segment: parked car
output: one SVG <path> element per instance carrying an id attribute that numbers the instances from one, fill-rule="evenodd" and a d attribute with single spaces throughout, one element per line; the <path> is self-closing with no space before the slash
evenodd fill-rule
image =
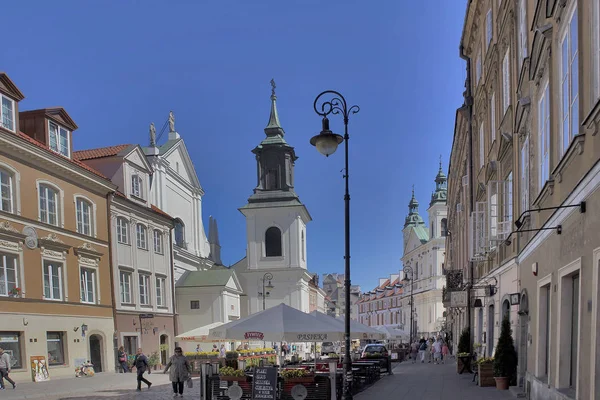
<path id="1" fill-rule="evenodd" d="M 339 347 L 337 346 L 332 342 L 323 342 L 321 346 L 321 355 L 327 355 L 332 353 L 336 353 L 337 355 Z"/>
<path id="2" fill-rule="evenodd" d="M 380 367 L 385 368 L 389 371 L 390 367 L 390 355 L 385 345 L 379 344 L 367 344 L 363 350 L 362 355 L 361 353 L 361 358 L 367 358 L 367 355 L 371 355 L 378 354 L 382 356 L 379 359 Z"/>

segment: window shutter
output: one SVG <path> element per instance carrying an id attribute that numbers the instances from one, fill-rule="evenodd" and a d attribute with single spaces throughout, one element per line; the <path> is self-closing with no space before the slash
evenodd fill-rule
<path id="1" fill-rule="evenodd" d="M 491 136 L 491 140 L 492 144 L 495 140 L 496 136 L 496 128 L 495 107 L 495 93 L 492 93 L 490 103 L 490 112 Z"/>
<path id="2" fill-rule="evenodd" d="M 507 111 L 510 101 L 510 82 L 509 59 L 509 49 L 507 49 L 503 61 L 502 68 L 503 80 L 502 78 L 503 84 L 503 115 Z"/>
<path id="3" fill-rule="evenodd" d="M 471 247 L 471 261 L 480 261 L 485 259 L 488 248 L 487 216 L 487 202 L 477 202 L 475 205 L 475 211 L 472 212 L 470 222 L 470 229 L 471 233 L 470 237 Z"/>
<path id="4" fill-rule="evenodd" d="M 493 33 L 492 16 L 492 10 L 490 9 L 487 14 L 486 17 L 486 48 L 489 48 L 489 46 L 491 42 Z"/>
<path id="5" fill-rule="evenodd" d="M 524 142 L 522 150 L 521 159 L 521 166 L 522 170 L 521 175 L 521 185 L 520 189 L 521 195 L 521 208 L 520 212 L 522 213 L 529 209 L 529 137 L 527 137 Z"/>

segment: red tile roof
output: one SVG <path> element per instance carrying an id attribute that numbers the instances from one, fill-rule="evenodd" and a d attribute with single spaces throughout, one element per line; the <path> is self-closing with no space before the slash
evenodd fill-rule
<path id="1" fill-rule="evenodd" d="M 123 150 L 134 145 L 130 144 L 123 144 L 119 145 L 101 148 L 82 150 L 73 152 L 73 157 L 78 160 L 87 160 L 108 157 L 114 156 L 118 154 Z"/>
<path id="2" fill-rule="evenodd" d="M 101 173 L 82 162 L 76 159 L 71 159 L 62 155 L 51 150 L 44 144 L 32 138 L 23 132 L 18 132 L 17 136 L 45 150 L 51 153 L 56 156 L 60 157 L 84 169 L 100 177 L 109 181 L 111 181 Z"/>
<path id="3" fill-rule="evenodd" d="M 154 205 L 151 205 L 151 210 L 158 214 L 170 219 L 172 219 L 174 218 L 159 208 Z M 127 196 L 121 192 L 120 191 L 116 191 L 115 194 L 120 197 L 127 199 Z"/>

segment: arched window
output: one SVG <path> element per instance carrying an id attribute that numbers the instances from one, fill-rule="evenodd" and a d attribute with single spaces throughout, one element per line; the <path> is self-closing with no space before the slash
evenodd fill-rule
<path id="1" fill-rule="evenodd" d="M 301 233 L 301 249 L 302 259 L 304 262 L 305 258 L 305 235 L 303 230 Z"/>
<path id="2" fill-rule="evenodd" d="M 60 225 L 60 219 L 61 217 L 59 211 L 61 207 L 59 202 L 61 197 L 59 193 L 58 189 L 45 184 L 39 184 L 39 218 L 41 222 L 56 226 Z"/>
<path id="3" fill-rule="evenodd" d="M 126 218 L 122 217 L 117 217 L 117 239 L 119 243 L 129 244 L 129 223 Z"/>
<path id="4" fill-rule="evenodd" d="M 174 224 L 175 242 L 176 245 L 181 248 L 186 248 L 185 243 L 185 226 L 182 220 L 180 219 L 176 219 Z"/>
<path id="5" fill-rule="evenodd" d="M 441 221 L 441 236 L 445 237 L 446 235 L 447 237 L 447 219 L 445 218 L 444 217 Z"/>
<path id="6" fill-rule="evenodd" d="M 94 231 L 94 217 L 93 206 L 91 202 L 81 197 L 76 197 L 76 220 L 77 232 L 88 236 L 92 236 Z"/>
<path id="7" fill-rule="evenodd" d="M 277 257 L 282 256 L 282 245 L 281 232 L 279 228 L 275 227 L 270 227 L 265 234 L 265 249 L 266 257 Z"/>
<path id="8" fill-rule="evenodd" d="M 0 210 L 5 212 L 14 213 L 14 206 L 15 202 L 14 198 L 15 190 L 15 184 L 14 175 L 11 171 L 4 169 L 0 169 Z"/>
<path id="9" fill-rule="evenodd" d="M 148 249 L 147 238 L 147 227 L 139 223 L 138 223 L 136 227 L 137 243 L 137 247 L 141 249 L 147 250 Z"/>
<path id="10" fill-rule="evenodd" d="M 502 308 L 502 318 L 508 317 L 510 321 L 510 310 L 511 306 L 509 301 L 507 300 L 506 299 L 503 303 Z"/>

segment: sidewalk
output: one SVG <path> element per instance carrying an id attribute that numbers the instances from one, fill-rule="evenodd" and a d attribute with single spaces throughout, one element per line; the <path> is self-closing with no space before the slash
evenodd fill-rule
<path id="1" fill-rule="evenodd" d="M 14 391 L 8 384 L 6 390 L 0 391 L 0 399 L 43 399 L 47 400 L 78 399 L 100 399 L 104 400 L 117 397 L 121 399 L 165 399 L 171 397 L 172 390 L 168 375 L 158 371 L 149 375 L 143 375 L 154 384 L 149 391 L 143 383 L 142 392 L 135 392 L 137 382 L 135 373 L 120 374 L 112 373 L 99 373 L 89 378 L 63 378 L 37 383 L 30 382 L 22 383 L 17 383 L 17 387 Z M 185 388 L 186 397 L 193 398 L 199 398 L 199 390 L 196 378 L 193 389 Z"/>
<path id="2" fill-rule="evenodd" d="M 456 400 L 505 400 L 514 398 L 509 391 L 500 391 L 493 387 L 480 387 L 472 382 L 473 374 L 457 374 L 455 361 L 453 360 L 448 364 L 439 365 L 404 362 L 397 365 L 393 371 L 395 375 L 385 376 L 370 388 L 354 396 L 355 400 L 383 399 L 406 400 Z"/>

